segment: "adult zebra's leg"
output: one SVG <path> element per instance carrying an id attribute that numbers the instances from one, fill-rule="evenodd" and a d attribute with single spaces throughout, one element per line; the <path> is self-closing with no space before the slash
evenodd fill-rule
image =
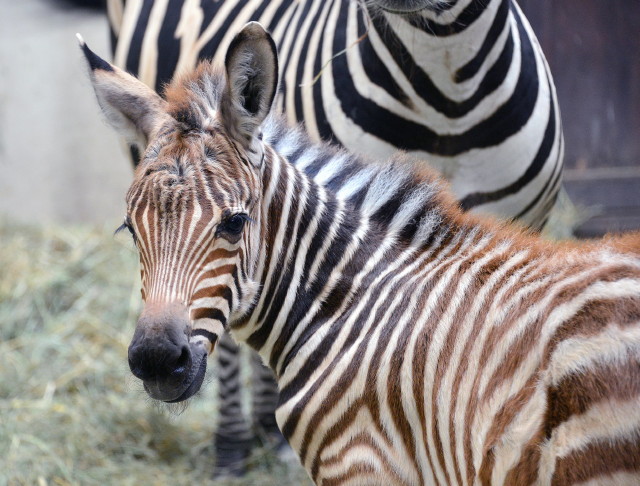
<path id="1" fill-rule="evenodd" d="M 272 371 L 263 364 L 260 356 L 256 353 L 251 353 L 252 387 L 252 407 L 253 425 L 257 435 L 262 438 L 266 445 L 273 447 L 279 452 L 288 447 L 287 443 L 277 425 L 275 417 L 275 411 L 278 401 L 278 388 Z"/>
<path id="2" fill-rule="evenodd" d="M 225 333 L 217 345 L 216 349 L 218 365 L 219 387 L 219 421 L 217 430 L 214 436 L 214 446 L 216 457 L 216 464 L 213 477 L 228 476 L 240 476 L 244 474 L 246 466 L 245 462 L 250 453 L 254 436 L 243 411 L 242 406 L 241 380 L 240 371 L 241 367 L 240 352 L 239 348 L 229 335 Z"/>

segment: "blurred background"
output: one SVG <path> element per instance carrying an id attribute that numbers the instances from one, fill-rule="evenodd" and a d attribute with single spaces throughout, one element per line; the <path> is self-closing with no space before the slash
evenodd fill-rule
<path id="1" fill-rule="evenodd" d="M 88 223 L 115 222 L 124 216 L 124 195 L 131 177 L 131 169 L 120 142 L 113 131 L 102 121 L 75 35 L 79 31 L 95 51 L 108 58 L 110 51 L 106 19 L 100 8 L 78 8 L 76 3 L 59 0 L 0 0 L 3 9 L 0 18 L 0 172 L 0 214 L 16 221 L 35 223 Z"/>
<path id="2" fill-rule="evenodd" d="M 112 237 L 124 214 L 124 195 L 131 178 L 130 164 L 122 143 L 102 121 L 74 35 L 79 31 L 94 51 L 108 58 L 110 51 L 106 18 L 101 9 L 89 6 L 100 1 L 28 0 L 0 0 L 0 261 L 0 485 L 30 485 L 121 484 L 128 485 L 209 483 L 213 464 L 211 437 L 216 420 L 215 383 L 206 386 L 184 414 L 168 413 L 149 403 L 140 387 L 130 379 L 125 354 L 140 304 L 137 257 L 128 237 Z M 563 118 L 566 148 L 564 185 L 577 211 L 571 219 L 575 236 L 591 236 L 640 227 L 640 2 L 624 0 L 520 0 L 520 4 L 534 27 L 554 75 Z M 231 480 L 214 484 L 301 484 L 306 476 L 299 468 L 283 466 L 267 451 L 258 451 L 251 459 L 252 474 L 243 480 Z"/>
<path id="3" fill-rule="evenodd" d="M 553 73 L 561 110 L 566 144 L 564 182 L 570 198 L 582 211 L 582 216 L 587 219 L 576 226 L 574 234 L 581 237 L 597 236 L 607 232 L 640 229 L 640 2 L 620 0 L 518 0 L 536 33 Z"/>

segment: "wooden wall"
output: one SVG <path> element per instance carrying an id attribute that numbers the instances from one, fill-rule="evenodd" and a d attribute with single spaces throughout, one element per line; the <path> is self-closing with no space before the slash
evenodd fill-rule
<path id="1" fill-rule="evenodd" d="M 588 236 L 610 231 L 640 228 L 640 0 L 519 0 L 520 5 L 532 24 L 548 60 L 555 80 L 563 121 L 566 145 L 565 160 L 565 185 L 572 201 L 599 213 L 579 228 L 578 234 Z"/>

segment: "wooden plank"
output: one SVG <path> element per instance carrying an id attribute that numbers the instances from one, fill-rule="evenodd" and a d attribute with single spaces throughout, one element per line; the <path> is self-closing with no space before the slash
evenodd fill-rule
<path id="1" fill-rule="evenodd" d="M 568 171 L 564 184 L 566 190 L 572 202 L 584 211 L 594 215 L 578 227 L 574 233 L 577 237 L 593 237 L 612 232 L 622 232 L 640 229 L 640 170 L 629 169 L 624 171 L 618 170 L 582 171 L 582 175 L 575 171 Z"/>
<path id="2" fill-rule="evenodd" d="M 606 234 L 627 233 L 627 232 L 640 230 L 640 216 L 625 214 L 619 215 L 613 214 L 594 216 L 587 221 L 579 225 L 574 231 L 574 236 L 578 238 L 594 238 L 602 236 Z"/>
<path id="3" fill-rule="evenodd" d="M 571 168 L 587 168 L 625 166 L 640 166 L 640 27 L 640 2 L 625 0 L 520 0 L 519 3 L 528 17 L 548 60 L 556 84 L 566 142 L 566 167 Z"/>
<path id="4" fill-rule="evenodd" d="M 579 180 L 575 180 L 565 177 L 565 186 L 569 195 L 574 203 L 587 204 L 593 206 L 601 206 L 609 210 L 617 209 L 621 211 L 634 208 L 640 208 L 640 176 L 621 177 L 617 176 L 616 177 L 598 178 L 592 178 Z"/>

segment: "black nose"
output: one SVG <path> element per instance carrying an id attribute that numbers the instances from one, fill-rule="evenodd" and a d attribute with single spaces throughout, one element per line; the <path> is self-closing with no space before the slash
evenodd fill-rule
<path id="1" fill-rule="evenodd" d="M 192 365 L 192 354 L 188 340 L 188 321 L 182 307 L 174 306 L 168 306 L 160 309 L 152 308 L 145 310 L 139 320 L 131 343 L 128 350 L 128 361 L 132 373 L 143 381 L 180 382 L 184 375 L 190 373 Z"/>
<path id="2" fill-rule="evenodd" d="M 189 345 L 186 341 L 180 344 L 159 337 L 157 338 L 143 338 L 138 340 L 134 338 L 128 350 L 128 360 L 131 371 L 136 377 L 144 381 L 155 380 L 165 381 L 172 378 L 179 380 L 181 376 L 191 368 L 191 353 Z"/>

